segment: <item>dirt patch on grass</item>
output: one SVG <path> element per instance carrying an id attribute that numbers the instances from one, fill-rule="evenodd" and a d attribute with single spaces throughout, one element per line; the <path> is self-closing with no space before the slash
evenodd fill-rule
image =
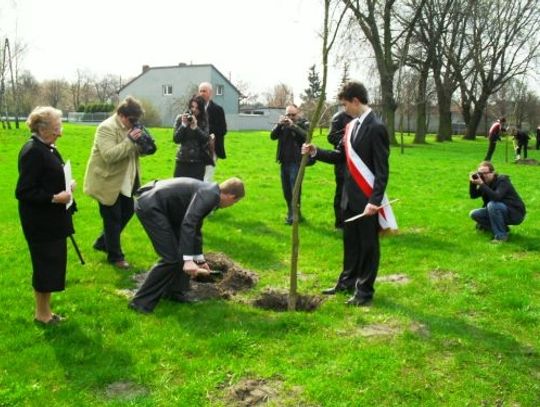
<path id="1" fill-rule="evenodd" d="M 399 327 L 386 324 L 372 324 L 361 327 L 358 332 L 360 336 L 366 337 L 387 336 L 393 336 L 398 334 L 402 332 L 402 329 Z"/>
<path id="2" fill-rule="evenodd" d="M 192 280 L 191 285 L 193 295 L 198 299 L 202 300 L 215 299 L 230 299 L 239 292 L 253 288 L 259 280 L 258 275 L 251 271 L 244 269 L 232 260 L 222 253 L 209 253 L 204 256 L 212 272 L 208 275 L 198 277 Z M 143 273 L 135 274 L 132 278 L 136 285 L 136 287 L 132 289 L 117 290 L 119 295 L 132 297 L 147 277 L 148 273 Z"/>
<path id="3" fill-rule="evenodd" d="M 260 308 L 276 311 L 288 311 L 288 301 L 289 297 L 288 293 L 281 292 L 271 289 L 262 293 L 259 298 L 254 300 L 253 305 Z M 296 306 L 296 311 L 315 311 L 323 301 L 322 297 L 318 296 L 298 295 Z"/>
<path id="4" fill-rule="evenodd" d="M 282 387 L 282 383 L 279 381 L 273 381 L 249 379 L 245 379 L 234 385 L 226 389 L 226 393 L 225 397 L 228 405 L 240 406 L 244 407 L 259 406 L 267 403 L 276 399 Z"/>
<path id="5" fill-rule="evenodd" d="M 429 272 L 429 276 L 430 280 L 435 281 L 453 281 L 457 278 L 457 274 L 452 271 L 437 268 Z"/>
<path id="6" fill-rule="evenodd" d="M 392 275 L 388 275 L 382 276 L 377 278 L 377 282 L 386 282 L 400 284 L 406 284 L 410 282 L 410 278 L 405 274 L 390 274 Z"/>
<path id="7" fill-rule="evenodd" d="M 130 401 L 142 396 L 146 396 L 150 392 L 145 387 L 130 381 L 118 381 L 108 385 L 105 389 L 105 396 L 110 399 L 119 399 L 127 401 Z"/>
<path id="8" fill-rule="evenodd" d="M 514 161 L 515 164 L 528 165 L 540 165 L 540 162 L 535 159 L 529 158 L 525 159 L 519 159 Z"/>

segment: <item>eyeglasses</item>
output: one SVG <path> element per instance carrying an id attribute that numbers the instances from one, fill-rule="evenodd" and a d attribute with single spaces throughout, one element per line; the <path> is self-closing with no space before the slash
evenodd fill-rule
<path id="1" fill-rule="evenodd" d="M 287 113 L 286 116 L 289 117 L 294 117 L 298 114 L 294 113 Z"/>
<path id="2" fill-rule="evenodd" d="M 484 175 L 492 173 L 491 171 L 484 172 L 478 171 L 477 173 L 481 175 Z"/>

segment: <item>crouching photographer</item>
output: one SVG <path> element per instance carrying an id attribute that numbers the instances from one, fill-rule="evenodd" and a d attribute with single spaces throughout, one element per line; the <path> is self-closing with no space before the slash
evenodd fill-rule
<path id="1" fill-rule="evenodd" d="M 206 165 L 213 165 L 213 159 L 211 155 L 210 148 L 212 138 L 209 134 L 208 120 L 204 105 L 204 99 L 200 96 L 193 96 L 188 104 L 188 110 L 177 117 L 174 131 L 173 140 L 179 146 L 176 156 L 176 164 L 174 172 L 174 177 L 189 177 L 201 180 L 204 180 L 205 168 Z"/>
<path id="2" fill-rule="evenodd" d="M 476 223 L 476 229 L 484 231 L 489 231 L 493 233 L 493 243 L 500 243 L 508 240 L 509 229 L 508 225 L 517 225 L 523 222 L 526 212 L 525 205 L 512 184 L 508 176 L 497 174 L 491 162 L 487 161 L 482 161 L 479 166 L 477 172 L 471 173 L 469 179 L 470 189 L 469 187 L 470 197 L 474 199 L 481 197 L 484 203 L 483 207 L 470 212 L 470 216 Z"/>

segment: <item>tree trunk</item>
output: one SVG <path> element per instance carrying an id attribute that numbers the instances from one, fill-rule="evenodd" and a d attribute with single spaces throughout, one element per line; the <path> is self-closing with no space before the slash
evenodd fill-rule
<path id="1" fill-rule="evenodd" d="M 427 123 L 426 119 L 427 115 L 426 116 L 427 103 L 426 99 L 427 77 L 427 72 L 421 71 L 418 86 L 418 93 L 416 106 L 417 106 L 416 113 L 417 111 L 416 129 L 416 133 L 413 142 L 415 144 L 425 144 L 426 140 L 426 135 L 427 131 L 426 124 Z"/>

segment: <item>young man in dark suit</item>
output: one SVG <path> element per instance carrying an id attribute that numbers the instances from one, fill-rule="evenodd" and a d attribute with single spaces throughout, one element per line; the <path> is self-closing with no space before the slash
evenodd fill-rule
<path id="1" fill-rule="evenodd" d="M 204 82 L 199 85 L 199 95 L 202 96 L 205 101 L 205 106 L 209 122 L 209 134 L 214 136 L 213 139 L 213 145 L 214 165 L 207 165 L 205 169 L 205 173 L 204 182 L 212 182 L 218 158 L 222 159 L 226 158 L 224 143 L 224 138 L 227 132 L 227 128 L 224 110 L 221 106 L 213 102 L 213 89 L 211 84 L 207 82 Z"/>
<path id="2" fill-rule="evenodd" d="M 237 178 L 230 178 L 219 185 L 215 183 L 208 183 L 192 178 L 181 177 L 151 182 L 138 190 L 135 211 L 137 216 L 151 240 L 154 247 L 160 258 L 150 271 L 148 276 L 129 304 L 130 309 L 144 313 L 151 313 L 162 297 L 178 302 L 194 302 L 189 293 L 189 276 L 194 276 L 202 269 L 210 271 L 203 255 L 203 244 L 201 230 L 204 218 L 216 208 L 226 208 L 238 202 L 245 194 L 243 182 Z"/>
<path id="3" fill-rule="evenodd" d="M 338 96 L 345 112 L 354 118 L 348 125 L 342 141 L 336 150 L 322 150 L 311 144 L 305 144 L 302 149 L 303 154 L 308 153 L 316 160 L 332 163 L 346 162 L 341 205 L 345 219 L 361 214 L 360 218 L 350 222 L 344 222 L 344 248 L 343 269 L 335 286 L 322 292 L 331 295 L 343 291 L 354 291 L 354 295 L 347 301 L 347 305 L 362 306 L 370 304 L 374 294 L 374 284 L 377 274 L 380 259 L 379 232 L 381 228 L 398 229 L 385 194 L 389 171 L 388 159 L 389 155 L 389 138 L 386 128 L 375 116 L 368 104 L 367 90 L 363 84 L 356 82 L 350 82 L 344 85 Z"/>

